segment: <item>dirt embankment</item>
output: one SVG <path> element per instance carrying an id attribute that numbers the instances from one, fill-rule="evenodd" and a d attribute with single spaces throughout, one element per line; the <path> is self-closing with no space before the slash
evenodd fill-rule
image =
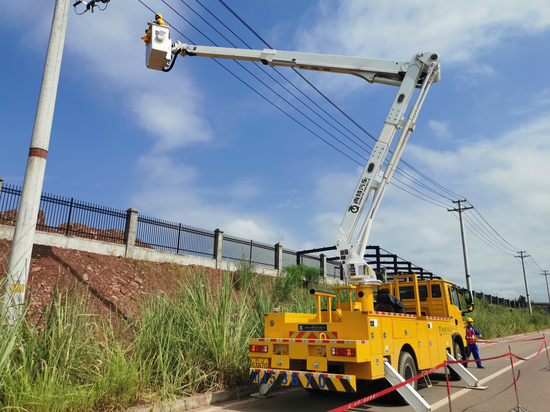
<path id="1" fill-rule="evenodd" d="M 88 301 L 92 312 L 101 313 L 111 313 L 123 317 L 136 307 L 136 303 L 140 296 L 144 296 L 150 292 L 167 293 L 177 285 L 189 272 L 197 269 L 196 267 L 179 265 L 171 263 L 159 263 L 137 260 L 116 256 L 109 256 L 48 246 L 34 245 L 29 273 L 29 283 L 28 296 L 30 300 L 29 315 L 40 313 L 45 306 L 52 301 L 56 282 L 61 293 L 72 288 L 88 292 Z M 5 278 L 12 241 L 0 240 L 0 279 Z M 221 276 L 221 271 L 200 267 L 215 277 Z"/>

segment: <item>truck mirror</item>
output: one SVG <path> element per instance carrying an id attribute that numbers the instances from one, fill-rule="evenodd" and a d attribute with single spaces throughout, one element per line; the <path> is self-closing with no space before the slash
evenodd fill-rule
<path id="1" fill-rule="evenodd" d="M 474 309 L 474 304 L 472 296 L 469 290 L 467 289 L 463 289 L 462 288 L 461 293 L 464 298 L 466 303 L 467 311 L 465 312 L 463 312 L 463 314 L 472 312 Z"/>

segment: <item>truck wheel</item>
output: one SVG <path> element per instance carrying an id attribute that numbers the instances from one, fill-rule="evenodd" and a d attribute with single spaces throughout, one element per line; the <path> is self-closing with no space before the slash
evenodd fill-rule
<path id="1" fill-rule="evenodd" d="M 410 353 L 404 351 L 400 353 L 398 367 L 398 372 L 406 381 L 413 377 L 417 375 L 417 370 L 416 365 L 414 359 Z M 406 401 L 396 390 L 390 393 L 390 397 L 391 401 L 397 404 L 402 405 L 408 405 L 407 401 Z M 413 389 L 417 391 L 418 379 L 409 384 Z"/>

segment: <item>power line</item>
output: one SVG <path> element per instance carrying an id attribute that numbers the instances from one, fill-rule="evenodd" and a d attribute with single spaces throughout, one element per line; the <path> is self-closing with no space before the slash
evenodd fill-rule
<path id="1" fill-rule="evenodd" d="M 235 61 L 240 67 L 252 76 L 289 105 L 315 125 L 328 134 L 353 153 L 366 160 L 366 158 L 358 153 L 319 125 L 308 116 L 293 105 L 268 85 L 253 74 L 239 62 Z M 252 87 L 224 66 L 214 59 L 219 64 L 259 95 L 271 104 L 278 108 L 282 112 L 312 133 L 321 140 L 329 145 L 359 165 L 364 166 L 364 165 L 354 160 L 348 155 L 334 146 L 307 127 L 292 116 L 291 116 Z M 160 0 L 181 18 L 213 44 L 217 46 L 216 42 L 215 42 L 195 25 L 194 25 L 187 19 L 178 12 L 164 0 Z M 417 197 L 426 201 L 425 197 L 429 198 L 443 205 L 443 204 L 427 194 L 423 193 L 404 182 L 400 182 L 404 185 L 411 188 L 411 190 L 418 192 Z M 401 174 L 406 174 L 408 178 L 412 180 L 417 184 L 424 187 L 427 190 L 432 192 L 437 195 L 441 196 L 441 194 L 435 191 L 417 180 L 417 179 L 406 172 L 401 171 Z M 191 9 L 197 15 L 199 14 L 183 0 L 179 0 Z M 231 42 L 216 29 L 214 30 L 223 37 L 234 46 L 236 46 Z M 205 21 L 205 19 L 201 17 L 203 21 L 213 28 L 211 24 Z M 284 78 L 291 84 L 292 84 L 286 77 L 282 76 Z M 314 112 L 308 105 L 305 106 Z M 344 135 L 347 139 L 351 141 L 351 139 Z M 366 146 L 370 148 L 366 143 L 362 141 Z M 196 44 L 194 42 L 190 41 L 192 44 Z M 208 10 L 213 16 L 215 15 Z M 268 75 L 270 77 L 274 80 L 273 77 Z M 299 101 L 305 105 L 301 100 Z M 144 4 L 141 0 L 140 3 Z M 177 29 L 176 31 L 181 34 Z M 184 37 L 189 40 L 185 35 Z M 225 24 L 224 27 L 228 27 Z M 406 192 L 410 193 L 412 192 L 408 191 Z M 295 98 L 297 97 L 292 94 Z M 147 8 L 151 10 L 148 6 Z"/>
<path id="2" fill-rule="evenodd" d="M 517 249 L 504 239 L 486 220 L 474 207 L 474 210 L 483 222 L 474 216 L 479 225 L 468 218 L 468 229 L 485 244 L 497 251 L 506 255 Z M 422 182 L 408 172 L 398 167 L 397 173 L 404 177 L 411 183 L 447 200 L 453 199 L 437 190 L 438 189 L 454 197 L 461 197 L 433 180 L 403 160 L 401 162 L 407 166 L 419 176 L 435 187 L 435 189 Z M 216 59 L 212 59 L 250 89 L 299 125 L 358 165 L 365 166 L 337 147 L 336 147 L 269 99 L 221 63 Z M 354 154 L 367 161 L 367 159 L 325 129 L 291 103 L 240 63 L 235 61 L 239 66 L 291 107 L 320 129 L 336 140 Z M 394 185 L 409 194 L 436 206 L 441 207 L 448 207 L 445 203 L 438 200 L 394 176 Z M 255 65 L 287 92 L 344 137 L 364 151 L 367 150 L 354 141 L 341 130 L 329 122 L 311 107 L 275 79 L 260 66 L 256 62 Z M 273 67 L 270 68 L 274 71 L 336 123 L 368 148 L 372 149 L 368 144 L 351 131 L 303 92 L 286 77 Z M 376 140 L 371 134 L 356 122 L 335 104 L 301 74 L 295 70 L 297 74 L 321 96 L 351 122 L 372 139 Z M 218 0 L 226 8 L 247 28 L 268 47 L 272 47 L 264 40 L 222 0 Z M 249 48 L 250 46 L 205 6 L 197 0 L 198 4 L 203 8 L 226 29 Z M 170 9 L 213 44 L 217 46 L 215 42 L 165 1 L 161 0 Z M 232 42 L 184 1 L 179 0 L 184 4 L 212 29 L 232 45 L 236 47 Z M 173 28 L 191 44 L 196 44 L 178 30 Z M 137 0 L 153 13 L 154 11 L 142 1 Z M 410 188 L 410 190 L 406 190 L 403 186 Z M 528 262 L 528 268 L 531 270 Z"/>
<path id="3" fill-rule="evenodd" d="M 321 96 L 344 116 L 373 140 L 378 140 L 370 133 L 361 126 L 341 109 L 307 79 L 297 70 L 293 68 L 294 72 L 300 77 Z M 253 29 L 235 12 L 222 0 L 218 1 L 232 14 L 247 28 L 262 42 L 269 48 L 273 49 L 273 47 L 268 43 Z M 413 167 L 405 161 L 401 159 L 401 163 L 406 165 L 433 184 L 449 193 L 454 198 L 461 197 L 429 178 L 418 170 Z M 440 196 L 447 198 L 448 201 L 453 199 L 439 193 Z M 391 149 L 389 152 L 392 153 Z"/>

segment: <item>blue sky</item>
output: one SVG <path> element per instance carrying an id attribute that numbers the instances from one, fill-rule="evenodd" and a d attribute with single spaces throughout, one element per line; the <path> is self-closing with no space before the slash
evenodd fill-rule
<path id="1" fill-rule="evenodd" d="M 136 207 L 143 214 L 206 229 L 222 228 L 228 234 L 298 250 L 331 245 L 368 153 L 361 142 L 348 150 L 321 129 L 319 125 L 343 141 L 359 139 L 372 146 L 372 139 L 338 112 L 289 68 L 276 68 L 293 86 L 268 67 L 264 72 L 251 62 L 240 63 L 272 87 L 281 97 L 274 94 L 233 61 L 220 61 L 233 75 L 208 58 L 179 58 L 170 74 L 145 69 L 145 48 L 140 38 L 153 14 L 143 4 L 163 14 L 169 25 L 198 45 L 247 47 L 214 18 L 213 14 L 253 49 L 267 47 L 216 0 L 150 0 L 134 1 L 112 0 L 106 10 L 77 16 L 71 9 L 43 191 L 118 208 Z M 548 300 L 542 269 L 550 269 L 549 246 L 550 164 L 550 82 L 547 75 L 549 65 L 550 5 L 547 1 L 312 1 L 269 1 L 225 0 L 228 5 L 275 49 L 402 60 L 408 61 L 417 52 L 437 52 L 441 55 L 442 78 L 429 93 L 402 159 L 454 194 L 467 199 L 481 215 L 467 211 L 467 238 L 473 289 L 511 299 L 525 293 L 520 261 L 513 256 L 523 249 L 531 255 L 526 267 L 532 300 Z M 10 184 L 22 185 L 53 12 L 53 2 L 22 1 L 0 3 L 1 14 L 8 17 L 0 28 L 5 44 L 2 72 L 0 175 Z M 432 272 L 464 285 L 464 271 L 458 219 L 447 210 L 457 198 L 400 164 L 409 175 L 395 175 L 401 182 L 389 188 L 373 225 L 369 243 L 380 246 Z M 397 89 L 389 86 L 373 85 L 352 76 L 302 71 L 305 76 L 366 131 L 377 137 Z M 334 117 L 313 114 L 266 75 L 265 71 L 296 92 L 295 86 Z M 342 155 L 279 110 L 280 108 L 354 159 Z M 226 36 L 225 40 L 195 14 L 191 8 Z M 293 109 L 291 103 L 310 116 L 314 124 Z M 173 29 L 172 39 L 189 42 Z M 400 190 L 398 186 L 426 199 L 431 203 Z M 259 92 L 250 91 L 236 76 Z"/>

